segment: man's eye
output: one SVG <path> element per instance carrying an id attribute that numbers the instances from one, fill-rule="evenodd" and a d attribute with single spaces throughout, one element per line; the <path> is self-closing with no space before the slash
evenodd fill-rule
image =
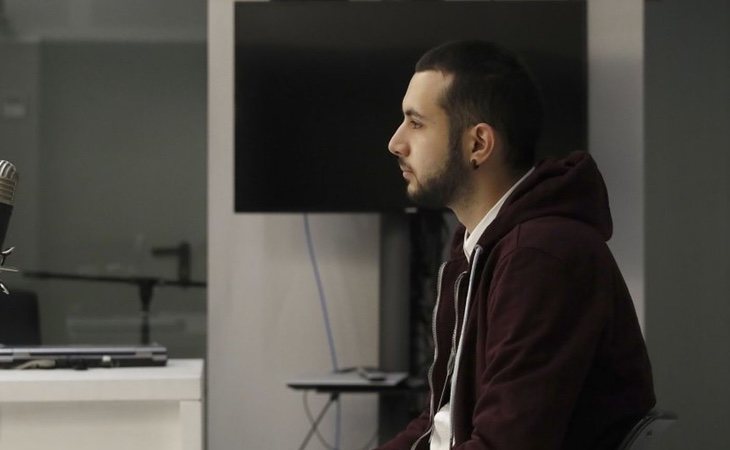
<path id="1" fill-rule="evenodd" d="M 416 129 L 421 128 L 422 124 L 413 120 L 410 120 L 409 123 L 410 127 Z"/>

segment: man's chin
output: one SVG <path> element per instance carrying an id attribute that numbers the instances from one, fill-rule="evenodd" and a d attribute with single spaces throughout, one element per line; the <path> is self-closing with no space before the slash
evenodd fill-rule
<path id="1" fill-rule="evenodd" d="M 429 209 L 439 209 L 445 207 L 445 203 L 441 199 L 420 190 L 411 189 L 410 185 L 407 191 L 408 198 L 417 206 Z"/>

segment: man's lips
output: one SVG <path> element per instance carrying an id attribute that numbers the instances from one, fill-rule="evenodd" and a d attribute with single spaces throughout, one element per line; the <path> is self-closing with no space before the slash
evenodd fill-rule
<path id="1" fill-rule="evenodd" d="M 406 178 L 413 173 L 411 169 L 406 166 L 400 165 L 399 166 L 402 172 L 402 176 L 405 178 Z"/>

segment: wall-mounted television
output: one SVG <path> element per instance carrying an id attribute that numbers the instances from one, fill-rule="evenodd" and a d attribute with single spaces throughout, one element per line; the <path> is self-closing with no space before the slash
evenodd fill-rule
<path id="1" fill-rule="evenodd" d="M 559 155 L 587 147 L 587 79 L 585 2 L 414 2 L 285 1 L 281 2 L 240 2 L 235 5 L 235 212 L 377 212 L 400 211 L 411 206 L 405 194 L 405 185 L 393 156 L 387 150 L 388 140 L 402 119 L 401 102 L 417 59 L 425 50 L 448 40 L 477 38 L 495 41 L 519 53 L 528 64 L 543 92 L 547 114 L 539 155 Z"/>

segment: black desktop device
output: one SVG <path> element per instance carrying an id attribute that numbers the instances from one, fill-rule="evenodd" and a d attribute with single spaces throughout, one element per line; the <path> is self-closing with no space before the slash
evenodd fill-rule
<path id="1" fill-rule="evenodd" d="M 404 1 L 388 2 L 278 1 L 270 2 L 235 2 L 235 152 L 234 175 L 235 211 L 239 213 L 312 212 L 340 212 L 401 213 L 411 207 L 396 160 L 387 150 L 388 141 L 404 118 L 400 105 L 417 61 L 426 50 L 444 42 L 459 39 L 480 39 L 496 42 L 519 54 L 530 68 L 543 93 L 546 115 L 542 138 L 537 147 L 538 156 L 556 156 L 587 148 L 587 79 L 586 10 L 584 2 L 478 2 L 470 1 L 426 2 Z"/>

